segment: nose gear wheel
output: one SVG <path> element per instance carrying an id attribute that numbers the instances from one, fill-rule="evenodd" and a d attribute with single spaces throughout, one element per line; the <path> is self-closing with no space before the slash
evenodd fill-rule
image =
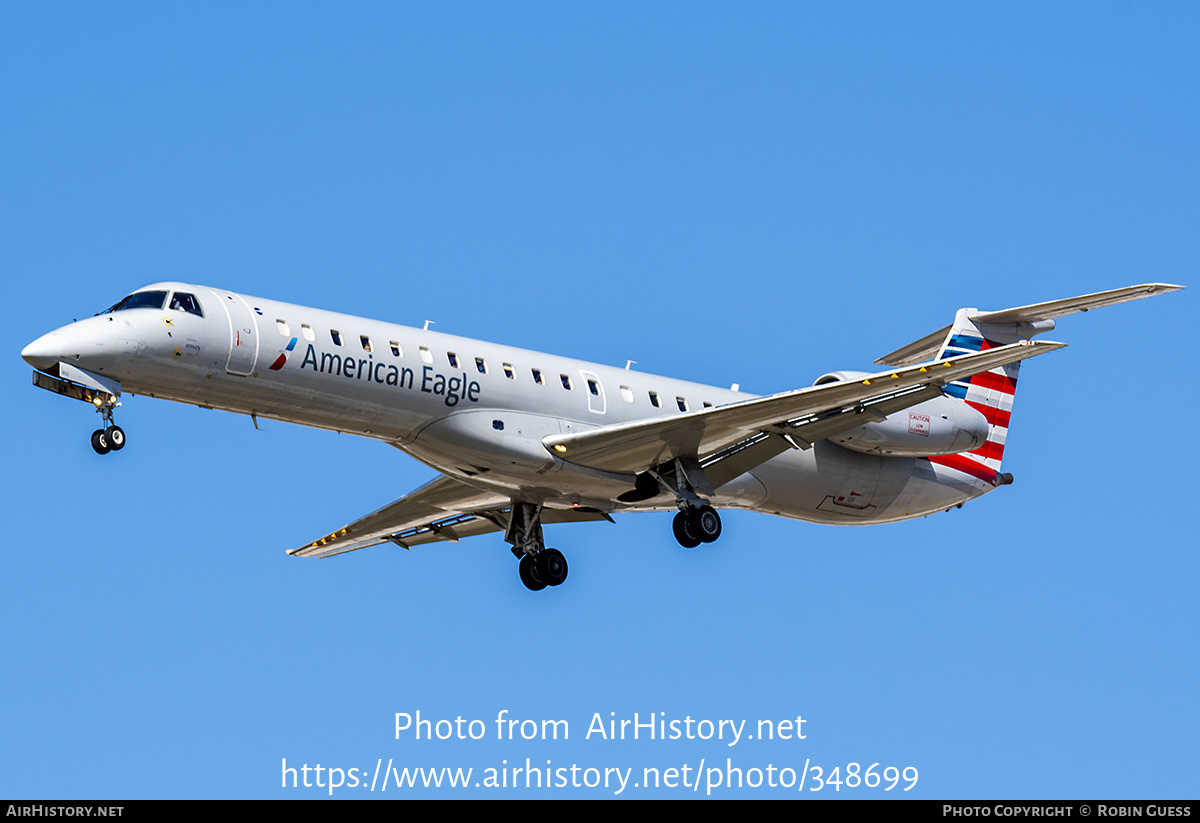
<path id="1" fill-rule="evenodd" d="M 113 411 L 120 403 L 113 395 L 100 395 L 93 401 L 96 406 L 96 411 L 102 415 L 104 427 L 93 432 L 91 436 L 91 446 L 99 454 L 106 454 L 111 451 L 118 451 L 126 445 L 126 435 L 122 428 L 116 425 L 113 419 Z"/>

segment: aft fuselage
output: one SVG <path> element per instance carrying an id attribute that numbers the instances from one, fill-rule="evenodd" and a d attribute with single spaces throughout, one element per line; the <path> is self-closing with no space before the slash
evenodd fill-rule
<path id="1" fill-rule="evenodd" d="M 665 495 L 630 505 L 615 499 L 634 487 L 634 476 L 592 470 L 558 459 L 541 442 L 550 435 L 663 416 L 744 400 L 751 395 L 705 385 L 183 283 L 159 283 L 130 295 L 166 294 L 65 326 L 38 339 L 22 353 L 34 367 L 51 372 L 62 362 L 120 383 L 124 392 L 366 436 L 389 442 L 439 471 L 471 485 L 551 507 L 590 506 L 604 511 L 674 509 L 675 500 Z M 902 520 L 942 510 L 992 490 L 992 484 L 923 458 L 865 454 L 822 440 L 812 448 L 787 451 L 717 489 L 712 505 L 750 509 L 827 524 L 863 524 Z"/>

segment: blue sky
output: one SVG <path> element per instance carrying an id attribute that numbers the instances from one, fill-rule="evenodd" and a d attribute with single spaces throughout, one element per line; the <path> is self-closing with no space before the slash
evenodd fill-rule
<path id="1" fill-rule="evenodd" d="M 996 309 L 1154 280 L 1193 286 L 1200 254 L 1200 72 L 1195 5 L 729 4 L 11 4 L 0 7 L 2 263 L 12 311 L 3 332 L 6 551 L 0 553 L 0 795 L 39 797 L 327 797 L 327 789 L 281 789 L 282 763 L 372 772 L 377 764 L 484 769 L 516 765 L 632 769 L 758 768 L 916 767 L 915 797 L 1195 797 L 1198 665 L 1191 380 L 1183 378 L 1195 312 L 1190 291 L 1067 318 L 1049 337 L 1072 345 L 1024 367 L 1003 467 L 1017 482 L 959 510 L 897 525 L 847 529 L 731 512 L 719 543 L 687 553 L 672 540 L 669 513 L 547 530 L 572 564 L 567 585 L 535 595 L 522 588 L 506 545 L 493 535 L 405 552 L 385 546 L 321 562 L 284 554 L 429 480 L 432 471 L 384 444 L 136 397 L 118 412 L 130 445 L 102 459 L 87 444 L 96 417 L 83 405 L 34 389 L 18 351 L 35 337 L 158 279 L 178 279 L 459 334 L 765 393 L 806 385 L 829 369 L 856 368 L 949 322 L 959 306 Z M 634 717 L 804 721 L 805 740 L 603 740 L 585 737 L 592 717 Z M 420 711 L 423 718 L 484 721 L 484 740 L 395 740 L 394 714 Z M 495 740 L 497 714 L 569 722 L 569 741 Z M 435 797 L 611 797 L 612 787 L 525 790 L 428 790 Z M 715 788 L 712 797 L 799 797 L 797 788 Z M 701 789 L 628 787 L 623 796 L 705 796 Z M 895 797 L 895 790 L 830 788 L 803 796 Z M 409 797 L 357 787 L 334 797 Z"/>

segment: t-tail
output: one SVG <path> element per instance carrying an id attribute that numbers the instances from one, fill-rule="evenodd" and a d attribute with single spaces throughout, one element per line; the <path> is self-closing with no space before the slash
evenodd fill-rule
<path id="1" fill-rule="evenodd" d="M 935 356 L 942 359 L 1026 340 L 1055 328 L 1055 318 L 1096 308 L 1130 301 L 1184 288 L 1168 284 L 1145 284 L 1061 300 L 990 312 L 981 312 L 976 309 L 960 309 L 952 324 L 876 361 L 883 365 L 906 366 Z M 946 466 L 996 486 L 1011 481 L 1011 477 L 1000 472 L 1020 366 L 1019 361 L 946 384 L 944 392 L 963 401 L 984 415 L 988 423 L 988 437 L 983 445 L 971 451 L 928 458 L 931 462 Z"/>

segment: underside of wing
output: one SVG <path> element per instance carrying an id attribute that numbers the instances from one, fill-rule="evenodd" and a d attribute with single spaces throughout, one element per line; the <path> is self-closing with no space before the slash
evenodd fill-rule
<path id="1" fill-rule="evenodd" d="M 440 541 L 453 541 L 480 534 L 505 531 L 512 503 L 503 495 L 481 490 L 443 476 L 390 504 L 300 548 L 289 550 L 290 555 L 305 557 L 327 557 L 388 542 L 405 548 Z M 566 510 L 545 509 L 541 513 L 541 522 L 548 524 L 609 519 L 604 513 L 589 508 L 577 508 Z"/>
<path id="2" fill-rule="evenodd" d="M 973 321 L 996 325 L 1011 324 L 1023 324 L 1049 320 L 1075 313 L 1126 302 L 1181 289 L 1184 287 L 1168 284 L 1144 284 L 1020 307 L 991 312 L 983 312 L 970 316 Z"/>
<path id="3" fill-rule="evenodd" d="M 508 505 L 507 497 L 481 490 L 444 476 L 436 479 L 388 505 L 306 545 L 288 552 L 293 555 L 307 557 L 325 557 L 389 541 L 405 546 L 440 539 L 454 539 L 467 535 L 464 530 L 470 528 L 472 534 L 502 529 L 478 514 Z M 430 539 L 399 542 L 395 535 L 418 532 Z M 434 524 L 447 523 L 446 528 L 438 529 Z"/>
<path id="4" fill-rule="evenodd" d="M 738 465 L 764 461 L 788 446 L 806 447 L 815 441 L 863 424 L 875 413 L 879 418 L 936 396 L 944 384 L 1062 347 L 1061 343 L 1026 341 L 847 381 L 820 385 L 664 418 L 620 424 L 579 433 L 552 435 L 542 442 L 556 456 L 565 461 L 610 472 L 637 473 L 677 458 L 703 460 L 729 450 L 741 451 L 775 435 L 771 446 L 758 446 L 758 452 L 742 456 Z"/>

